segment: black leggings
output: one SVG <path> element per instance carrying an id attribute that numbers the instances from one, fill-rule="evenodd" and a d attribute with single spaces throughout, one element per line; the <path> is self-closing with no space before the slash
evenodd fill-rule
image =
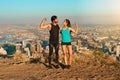
<path id="1" fill-rule="evenodd" d="M 54 44 L 56 43 L 52 44 L 54 43 L 51 44 L 50 42 L 49 47 L 49 55 L 48 60 L 49 58 L 49 63 L 51 66 L 51 57 L 53 53 L 53 48 L 55 49 L 56 59 L 55 57 L 55 62 L 58 63 L 59 63 L 59 57 L 58 53 L 59 49 L 59 44 Z"/>

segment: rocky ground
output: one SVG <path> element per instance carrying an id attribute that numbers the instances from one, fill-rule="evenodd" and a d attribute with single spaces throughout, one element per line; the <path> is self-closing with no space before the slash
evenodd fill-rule
<path id="1" fill-rule="evenodd" d="M 63 69 L 63 68 L 61 65 L 60 68 L 56 68 L 54 65 L 52 69 L 49 69 L 47 66 L 47 64 L 43 59 L 42 63 L 40 57 L 38 61 L 38 59 L 32 59 L 28 61 L 26 59 L 26 62 L 20 61 L 19 58 L 17 62 L 17 58 L 11 57 L 13 58 L 8 58 L 0 57 L 0 80 L 120 80 L 120 63 L 116 61 L 115 61 L 114 57 L 103 55 L 99 54 L 99 52 L 94 52 L 95 54 L 90 55 L 78 54 L 74 54 L 73 57 L 73 64 L 71 68 L 69 69 Z M 20 57 L 21 60 L 22 59 L 24 57 Z M 17 56 L 18 58 L 18 55 Z"/>

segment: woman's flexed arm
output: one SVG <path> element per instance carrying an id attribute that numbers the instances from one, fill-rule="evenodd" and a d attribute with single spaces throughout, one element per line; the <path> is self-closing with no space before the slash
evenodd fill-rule
<path id="1" fill-rule="evenodd" d="M 78 32 L 78 24 L 76 22 L 75 25 L 76 29 L 70 28 L 72 27 L 69 28 L 72 32 L 77 34 Z"/>

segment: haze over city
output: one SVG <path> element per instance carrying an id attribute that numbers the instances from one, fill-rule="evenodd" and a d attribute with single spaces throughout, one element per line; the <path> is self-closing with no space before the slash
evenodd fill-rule
<path id="1" fill-rule="evenodd" d="M 57 15 L 59 19 L 59 23 L 61 23 L 65 18 L 69 18 L 71 21 L 72 22 L 77 22 L 81 24 L 120 24 L 120 7 L 119 2 L 120 4 L 120 0 L 1 0 L 0 3 L 0 24 L 39 24 L 40 20 L 44 17 L 50 18 L 53 15 Z"/>
<path id="2" fill-rule="evenodd" d="M 0 0 L 0 80 L 120 80 L 120 0 Z M 57 22 L 56 15 L 58 18 L 58 24 Z"/>

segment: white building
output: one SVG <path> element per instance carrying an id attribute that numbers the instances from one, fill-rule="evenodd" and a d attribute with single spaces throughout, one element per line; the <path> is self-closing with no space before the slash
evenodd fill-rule
<path id="1" fill-rule="evenodd" d="M 120 54 L 120 41 L 116 47 L 116 56 L 118 56 L 119 58 Z"/>
<path id="2" fill-rule="evenodd" d="M 5 48 L 0 47 L 0 55 L 7 55 L 7 54 L 6 50 L 3 49 Z"/>
<path id="3" fill-rule="evenodd" d="M 29 48 L 28 47 L 23 49 L 25 50 L 23 51 L 26 51 L 26 54 L 29 56 L 31 56 Z"/>

